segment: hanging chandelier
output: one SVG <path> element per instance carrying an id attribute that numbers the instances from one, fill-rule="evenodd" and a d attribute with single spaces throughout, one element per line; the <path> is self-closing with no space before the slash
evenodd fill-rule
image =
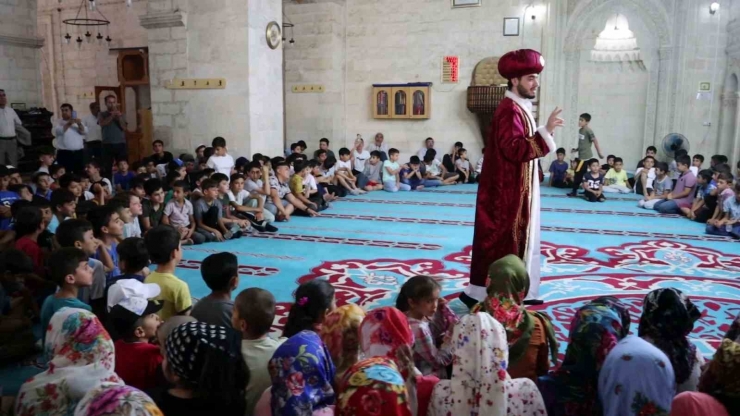
<path id="1" fill-rule="evenodd" d="M 629 24 L 625 16 L 621 14 L 616 14 L 608 20 L 604 30 L 598 36 L 594 47 L 591 53 L 591 60 L 597 62 L 630 62 L 641 61 L 641 57 L 640 50 L 633 32 L 629 28 Z"/>
<path id="2" fill-rule="evenodd" d="M 66 27 L 66 34 L 62 37 L 65 44 L 70 44 L 73 38 L 70 32 L 74 32 L 77 36 L 75 40 L 79 48 L 84 43 L 92 44 L 95 40 L 99 45 L 103 45 L 105 41 L 109 47 L 112 40 L 109 34 L 109 28 L 111 21 L 98 9 L 96 0 L 81 0 L 77 13 L 75 18 L 62 20 Z M 127 7 L 132 7 L 132 0 L 126 0 Z M 84 29 L 85 33 L 81 33 Z"/>

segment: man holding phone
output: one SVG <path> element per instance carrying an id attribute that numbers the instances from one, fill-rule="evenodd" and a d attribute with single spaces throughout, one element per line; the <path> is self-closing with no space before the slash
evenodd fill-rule
<path id="1" fill-rule="evenodd" d="M 127 123 L 121 112 L 116 96 L 110 95 L 105 98 L 107 111 L 99 113 L 98 118 L 98 123 L 101 127 L 102 137 L 102 166 L 105 178 L 111 179 L 112 175 L 112 168 L 114 161 L 127 160 L 127 145 L 125 137 L 125 130 Z"/>
<path id="2" fill-rule="evenodd" d="M 67 172 L 81 173 L 84 169 L 84 137 L 87 130 L 84 124 L 77 116 L 77 112 L 73 109 L 72 105 L 66 103 L 61 105 L 61 113 L 62 119 L 57 122 L 54 131 L 56 139 L 57 158 L 57 162 L 64 167 Z"/>

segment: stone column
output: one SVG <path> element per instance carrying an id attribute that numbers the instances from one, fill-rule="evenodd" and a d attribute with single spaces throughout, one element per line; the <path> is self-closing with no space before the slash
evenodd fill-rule
<path id="1" fill-rule="evenodd" d="M 214 137 L 221 136 L 226 139 L 229 153 L 235 156 L 250 156 L 254 151 L 276 156 L 282 153 L 283 136 L 282 67 L 281 49 L 272 50 L 266 45 L 265 30 L 268 22 L 274 20 L 281 24 L 282 3 L 278 0 L 149 0 L 147 15 L 141 17 L 141 25 L 149 29 L 150 71 L 155 138 L 163 140 L 173 153 L 186 152 L 192 153 L 198 144 L 209 145 Z M 209 90 L 170 90 L 166 88 L 167 82 L 175 78 L 226 78 L 226 88 Z"/>

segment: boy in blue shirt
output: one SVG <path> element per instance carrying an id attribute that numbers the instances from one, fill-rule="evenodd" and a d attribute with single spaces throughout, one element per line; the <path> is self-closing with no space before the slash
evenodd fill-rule
<path id="1" fill-rule="evenodd" d="M 569 165 L 564 160 L 566 152 L 564 148 L 558 148 L 556 152 L 557 159 L 552 162 L 549 169 L 550 175 L 549 186 L 559 188 L 570 188 L 571 184 L 566 183 L 566 176 Z"/>
<path id="2" fill-rule="evenodd" d="M 410 158 L 409 164 L 403 167 L 399 175 L 401 180 L 401 183 L 410 186 L 410 190 L 421 190 L 424 188 L 424 184 L 425 180 L 420 170 L 420 160 L 418 156 L 415 155 Z"/>
<path id="3" fill-rule="evenodd" d="M 91 307 L 78 299 L 79 289 L 92 286 L 93 280 L 93 271 L 88 262 L 88 256 L 80 249 L 69 247 L 64 247 L 52 253 L 49 261 L 52 265 L 50 277 L 59 287 L 59 291 L 54 295 L 47 297 L 43 304 L 40 314 L 41 327 L 44 331 L 43 339 L 52 316 L 59 310 L 65 307 L 79 308 L 92 311 Z"/>
<path id="4" fill-rule="evenodd" d="M 87 216 L 88 221 L 92 224 L 94 236 L 102 242 L 97 251 L 92 257 L 99 260 L 105 265 L 106 271 L 106 283 L 112 278 L 121 274 L 118 264 L 118 255 L 116 250 L 119 238 L 123 238 L 123 222 L 115 208 L 110 204 L 105 206 L 97 207 L 89 212 Z M 107 259 L 104 252 L 107 252 Z"/>

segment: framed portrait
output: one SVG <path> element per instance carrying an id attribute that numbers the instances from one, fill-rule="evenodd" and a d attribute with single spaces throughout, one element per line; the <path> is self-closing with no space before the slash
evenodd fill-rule
<path id="1" fill-rule="evenodd" d="M 476 7 L 481 6 L 481 4 L 482 0 L 451 0 L 452 6 L 452 8 L 472 7 Z"/>
<path id="2" fill-rule="evenodd" d="M 503 32 L 504 36 L 519 36 L 519 25 L 520 19 L 517 17 L 505 17 L 503 25 Z"/>
<path id="3" fill-rule="evenodd" d="M 26 110 L 26 104 L 24 103 L 11 103 L 11 105 L 10 105 L 13 110 Z"/>

